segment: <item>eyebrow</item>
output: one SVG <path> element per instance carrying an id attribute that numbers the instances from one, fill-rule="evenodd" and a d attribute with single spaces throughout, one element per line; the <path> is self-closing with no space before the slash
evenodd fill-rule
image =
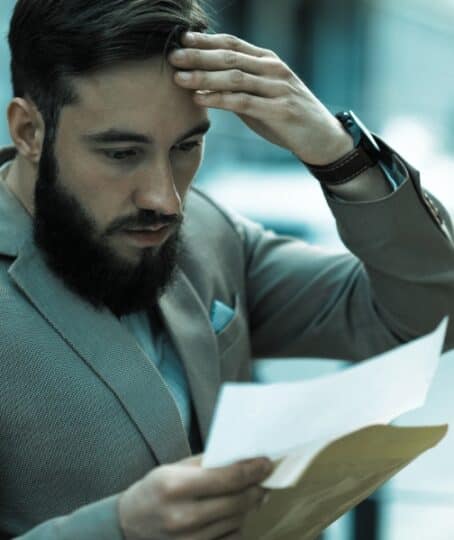
<path id="1" fill-rule="evenodd" d="M 86 134 L 81 138 L 90 143 L 126 143 L 153 144 L 153 138 L 143 134 L 126 130 L 113 128 L 97 133 Z M 210 121 L 206 120 L 186 132 L 179 137 L 176 142 L 177 144 L 195 135 L 205 135 L 210 129 L 211 125 Z"/>

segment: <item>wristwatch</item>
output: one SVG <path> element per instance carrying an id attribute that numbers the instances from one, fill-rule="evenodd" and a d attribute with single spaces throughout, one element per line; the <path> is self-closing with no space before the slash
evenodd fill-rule
<path id="1" fill-rule="evenodd" d="M 372 135 L 352 111 L 342 112 L 335 115 L 343 126 L 346 131 L 352 136 L 355 148 L 345 156 L 334 162 L 323 166 L 315 166 L 305 163 L 310 171 L 322 184 L 331 185 L 340 185 L 346 183 L 378 163 L 382 156 L 380 148 Z"/>

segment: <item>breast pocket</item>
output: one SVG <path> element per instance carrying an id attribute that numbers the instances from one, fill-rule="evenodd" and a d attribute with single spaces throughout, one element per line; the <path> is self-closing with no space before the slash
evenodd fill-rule
<path id="1" fill-rule="evenodd" d="M 250 346 L 247 320 L 246 315 L 242 310 L 238 295 L 236 294 L 234 314 L 232 318 L 222 331 L 216 335 L 217 339 L 219 356 L 221 361 L 221 369 L 222 379 L 226 381 L 249 380 L 250 366 Z"/>

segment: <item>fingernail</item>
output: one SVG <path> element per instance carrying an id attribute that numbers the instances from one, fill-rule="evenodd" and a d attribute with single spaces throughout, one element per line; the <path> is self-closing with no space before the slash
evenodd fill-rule
<path id="1" fill-rule="evenodd" d="M 188 72 L 178 72 L 177 75 L 180 80 L 188 81 L 189 80 L 192 78 L 192 74 Z"/>
<path id="2" fill-rule="evenodd" d="M 172 50 L 171 57 L 174 59 L 178 59 L 176 60 L 182 59 L 185 57 L 185 53 L 184 50 L 178 49 L 173 51 Z"/>
<path id="3" fill-rule="evenodd" d="M 195 37 L 193 33 L 191 32 L 186 32 L 184 36 L 185 40 L 188 44 L 194 43 L 195 39 Z"/>
<path id="4" fill-rule="evenodd" d="M 263 469 L 264 473 L 268 473 L 272 471 L 273 467 L 273 463 L 269 460 L 267 459 L 263 461 Z"/>
<path id="5" fill-rule="evenodd" d="M 208 93 L 201 93 L 197 91 L 196 91 L 194 95 L 195 99 L 198 101 L 199 101 L 203 102 L 208 100 L 210 96 Z"/>
<path id="6" fill-rule="evenodd" d="M 264 475 L 270 473 L 272 469 L 272 462 L 267 459 L 263 459 L 259 460 L 256 466 L 257 466 L 257 472 Z"/>

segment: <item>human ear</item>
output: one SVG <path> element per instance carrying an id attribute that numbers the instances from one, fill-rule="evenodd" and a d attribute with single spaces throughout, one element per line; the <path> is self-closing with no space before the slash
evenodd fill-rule
<path id="1" fill-rule="evenodd" d="M 45 129 L 43 118 L 33 103 L 26 99 L 16 97 L 9 104 L 7 113 L 10 135 L 20 155 L 36 166 L 39 162 L 43 145 Z"/>

